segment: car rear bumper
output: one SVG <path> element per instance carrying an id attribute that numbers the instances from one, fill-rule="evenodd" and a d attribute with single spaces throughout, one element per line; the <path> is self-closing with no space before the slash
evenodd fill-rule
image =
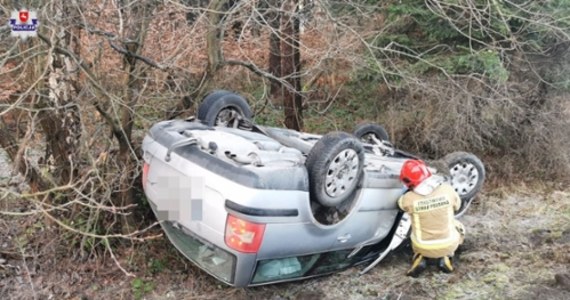
<path id="1" fill-rule="evenodd" d="M 234 284 L 236 262 L 237 260 L 236 256 L 229 252 L 223 249 L 205 241 L 192 234 L 176 223 L 164 221 L 161 225 L 169 240 L 183 255 L 197 266 L 218 279 L 230 285 Z"/>
<path id="2" fill-rule="evenodd" d="M 175 247 L 178 251 L 199 268 L 223 282 L 229 285 L 237 287 L 244 287 L 249 285 L 256 263 L 256 254 L 252 254 L 242 253 L 218 246 L 197 235 L 183 226 L 175 222 L 169 221 L 162 221 L 161 225 L 168 239 Z"/>

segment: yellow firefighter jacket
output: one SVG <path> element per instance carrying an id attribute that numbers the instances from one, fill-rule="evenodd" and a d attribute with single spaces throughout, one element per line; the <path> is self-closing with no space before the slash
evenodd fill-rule
<path id="1" fill-rule="evenodd" d="M 411 238 L 413 251 L 429 258 L 439 258 L 445 256 L 452 256 L 458 247 L 463 241 L 463 227 L 454 217 L 454 212 L 460 208 L 461 200 L 458 195 L 450 185 L 443 183 L 437 187 L 429 194 L 424 196 L 414 192 L 410 191 L 403 195 L 398 202 L 399 207 L 411 216 L 412 224 L 412 231 Z"/>

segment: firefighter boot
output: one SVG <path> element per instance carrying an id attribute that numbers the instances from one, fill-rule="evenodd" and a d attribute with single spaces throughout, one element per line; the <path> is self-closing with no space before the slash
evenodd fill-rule
<path id="1" fill-rule="evenodd" d="M 440 270 L 446 273 L 452 273 L 454 270 L 452 257 L 446 256 L 441 258 L 440 258 L 438 262 L 438 266 Z"/>
<path id="2" fill-rule="evenodd" d="M 426 268 L 427 267 L 427 263 L 423 256 L 420 254 L 415 254 L 413 258 L 413 260 L 411 268 L 407 271 L 406 275 L 409 276 L 414 277 L 414 278 L 419 276 Z"/>

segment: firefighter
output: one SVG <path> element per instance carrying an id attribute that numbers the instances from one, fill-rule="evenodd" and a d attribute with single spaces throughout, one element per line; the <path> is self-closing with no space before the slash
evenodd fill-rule
<path id="1" fill-rule="evenodd" d="M 408 276 L 416 277 L 427 268 L 427 260 L 436 261 L 440 270 L 447 273 L 454 272 L 453 255 L 459 245 L 463 243 L 464 235 L 464 229 L 462 224 L 455 220 L 454 213 L 461 207 L 461 200 L 456 191 L 439 176 L 433 176 L 423 161 L 417 160 L 407 160 L 401 170 L 400 179 L 409 190 L 401 196 L 398 202 L 399 207 L 410 215 L 412 222 L 411 244 L 414 254 L 411 267 L 407 273 Z"/>

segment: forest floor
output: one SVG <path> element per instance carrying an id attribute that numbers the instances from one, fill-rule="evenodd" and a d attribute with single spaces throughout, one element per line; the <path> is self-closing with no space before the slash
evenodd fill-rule
<path id="1" fill-rule="evenodd" d="M 467 229 L 466 241 L 458 254 L 457 271 L 452 274 L 444 274 L 434 269 L 429 269 L 417 279 L 404 276 L 412 256 L 409 245 L 398 249 L 367 274 L 358 276 L 361 267 L 353 267 L 333 275 L 296 282 L 241 289 L 225 286 L 184 259 L 164 237 L 140 243 L 116 243 L 114 253 L 122 267 L 136 276 L 130 277 L 120 270 L 107 252 L 95 251 L 81 257 L 72 235 L 61 234 L 62 229 L 46 221 L 40 214 L 16 216 L 0 215 L 0 299 L 409 299 L 570 299 L 570 191 L 537 186 L 514 186 L 483 191 L 461 220 Z M 28 212 L 32 206 L 29 201 L 11 200 L 4 195 L 0 205 L 0 211 Z M 6 182 L 6 174 L 0 174 Z"/>

